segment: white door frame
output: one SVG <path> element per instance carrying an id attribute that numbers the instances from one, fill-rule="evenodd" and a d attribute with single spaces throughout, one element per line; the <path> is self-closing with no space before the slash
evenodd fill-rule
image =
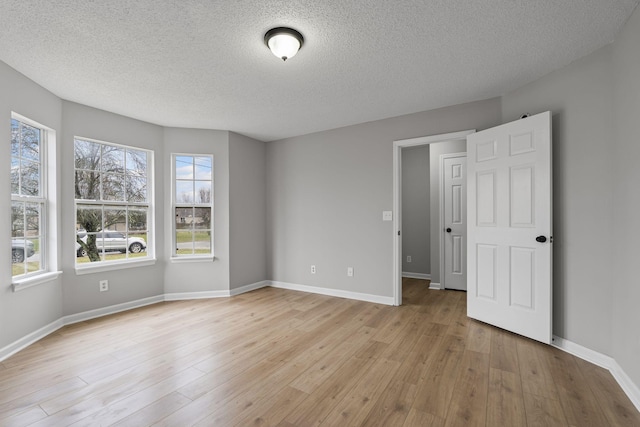
<path id="1" fill-rule="evenodd" d="M 445 255 L 443 235 L 445 226 L 444 222 L 445 212 L 444 200 L 445 186 L 445 175 L 444 160 L 450 158 L 467 157 L 467 152 L 459 152 L 457 153 L 453 153 L 441 154 L 439 159 L 440 171 L 439 201 L 440 205 L 439 222 L 439 234 L 440 266 L 440 285 L 438 289 L 446 289 L 446 281 L 444 273 L 445 265 L 445 260 L 444 253 Z M 466 239 L 466 232 L 465 237 Z"/>
<path id="2" fill-rule="evenodd" d="M 393 239 L 393 281 L 392 279 L 394 306 L 400 306 L 402 303 L 402 215 L 401 209 L 402 203 L 402 171 L 401 152 L 402 148 L 424 145 L 434 143 L 464 140 L 470 134 L 475 133 L 475 129 L 457 132 L 421 137 L 393 141 Z"/>

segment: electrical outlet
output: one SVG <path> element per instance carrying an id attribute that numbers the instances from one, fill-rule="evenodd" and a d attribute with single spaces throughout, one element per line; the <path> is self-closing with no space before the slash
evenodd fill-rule
<path id="1" fill-rule="evenodd" d="M 103 280 L 99 281 L 99 288 L 100 292 L 104 292 L 109 290 L 109 287 L 108 280 Z"/>
<path id="2" fill-rule="evenodd" d="M 412 258 L 411 256 L 407 256 L 407 262 L 410 263 L 412 262 Z"/>
<path id="3" fill-rule="evenodd" d="M 354 275 L 354 271 L 353 267 L 348 267 L 347 270 L 347 276 L 349 277 L 353 277 Z"/>
<path id="4" fill-rule="evenodd" d="M 315 265 L 311 265 L 311 270 L 310 268 L 311 274 L 316 274 L 316 267 Z"/>

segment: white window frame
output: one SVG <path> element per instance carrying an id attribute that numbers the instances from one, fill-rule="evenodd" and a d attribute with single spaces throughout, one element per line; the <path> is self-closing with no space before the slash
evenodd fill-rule
<path id="1" fill-rule="evenodd" d="M 151 265 L 156 264 L 155 249 L 155 213 L 154 172 L 155 152 L 149 149 L 127 145 L 119 144 L 76 135 L 73 139 L 74 148 L 73 152 L 74 172 L 75 170 L 75 146 L 76 140 L 80 140 L 109 146 L 138 151 L 143 151 L 147 153 L 147 203 L 138 202 L 76 199 L 74 194 L 74 224 L 77 224 L 77 215 L 78 205 L 100 207 L 104 209 L 110 206 L 124 206 L 136 208 L 147 207 L 147 224 L 146 257 L 130 258 L 128 252 L 126 258 L 122 260 L 107 260 L 84 263 L 78 263 L 76 255 L 76 230 L 74 229 L 73 240 L 74 244 L 73 248 L 75 271 L 77 275 L 87 274 L 99 272 Z M 129 234 L 128 226 L 124 233 Z M 75 185 L 75 175 L 72 183 Z"/>
<path id="2" fill-rule="evenodd" d="M 169 217 L 171 222 L 171 261 L 176 262 L 213 261 L 215 252 L 214 246 L 215 224 L 214 206 L 215 194 L 214 188 L 215 182 L 214 176 L 215 166 L 215 160 L 213 154 L 181 153 L 171 153 L 171 212 Z M 211 253 L 203 254 L 178 254 L 176 237 L 177 231 L 175 217 L 176 208 L 182 208 L 198 207 L 211 208 L 210 232 L 211 230 L 210 241 Z M 211 194 L 209 203 L 181 203 L 176 200 L 176 184 L 178 180 L 176 172 L 176 157 L 205 157 L 211 159 Z M 193 177 L 192 181 L 199 181 Z"/>
<path id="3" fill-rule="evenodd" d="M 58 270 L 57 236 L 58 230 L 57 223 L 58 213 L 51 207 L 56 205 L 56 184 L 57 180 L 56 159 L 56 132 L 52 129 L 13 111 L 10 119 L 35 128 L 40 131 L 39 161 L 40 167 L 40 196 L 31 196 L 11 194 L 11 202 L 32 203 L 40 204 L 39 244 L 40 262 L 40 270 L 15 276 L 12 275 L 12 290 L 16 292 L 34 286 L 47 283 L 56 279 L 62 272 Z"/>

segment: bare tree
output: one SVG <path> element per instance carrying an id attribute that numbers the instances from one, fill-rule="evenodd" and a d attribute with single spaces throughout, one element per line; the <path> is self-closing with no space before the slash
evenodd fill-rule
<path id="1" fill-rule="evenodd" d="M 210 203 L 211 199 L 211 188 L 201 187 L 199 190 L 199 202 L 202 203 Z"/>

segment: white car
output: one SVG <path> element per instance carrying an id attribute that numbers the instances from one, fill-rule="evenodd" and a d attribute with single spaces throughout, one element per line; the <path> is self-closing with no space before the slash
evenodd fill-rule
<path id="1" fill-rule="evenodd" d="M 145 240 L 141 238 L 131 236 L 127 238 L 124 233 L 116 231 L 104 230 L 104 231 L 96 233 L 96 245 L 99 251 L 117 251 L 125 253 L 127 250 L 131 253 L 138 253 L 144 251 L 147 245 Z M 78 257 L 87 256 L 86 250 L 78 243 L 76 241 L 76 252 Z M 77 234 L 81 236 L 81 240 L 86 243 L 87 237 L 85 231 Z"/>

